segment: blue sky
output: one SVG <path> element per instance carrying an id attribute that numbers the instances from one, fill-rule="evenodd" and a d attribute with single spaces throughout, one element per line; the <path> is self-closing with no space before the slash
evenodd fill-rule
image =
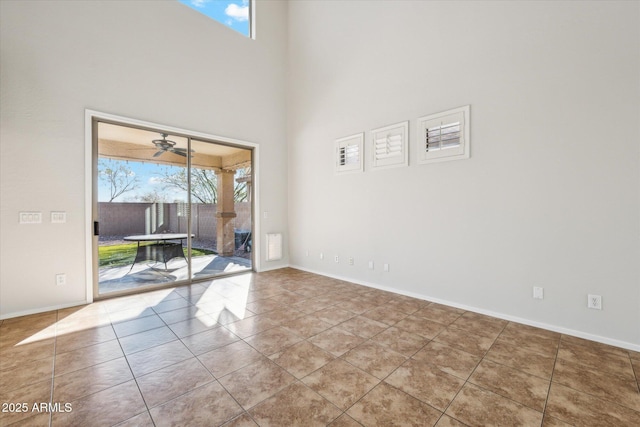
<path id="1" fill-rule="evenodd" d="M 120 196 L 113 201 L 118 202 L 128 202 L 139 201 L 139 198 L 146 194 L 154 192 L 162 196 L 167 202 L 180 201 L 184 202 L 188 199 L 186 193 L 178 189 L 169 188 L 159 179 L 163 171 L 170 174 L 177 172 L 180 168 L 166 165 L 161 165 L 153 163 L 100 159 L 102 163 L 104 161 L 111 167 L 116 167 L 121 164 L 124 164 L 131 174 L 137 178 L 138 184 L 137 188 Z M 105 202 L 109 200 L 109 184 L 105 181 L 99 178 L 98 183 L 98 201 Z"/>
<path id="2" fill-rule="evenodd" d="M 250 36 L 249 29 L 249 0 L 178 0 L 183 4 L 188 6 L 201 13 L 215 20 L 224 24 L 246 36 Z"/>

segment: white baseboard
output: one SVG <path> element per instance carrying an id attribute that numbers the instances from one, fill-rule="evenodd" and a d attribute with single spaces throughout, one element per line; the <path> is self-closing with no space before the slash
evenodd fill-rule
<path id="1" fill-rule="evenodd" d="M 269 265 L 265 266 L 265 264 L 261 265 L 259 269 L 256 269 L 256 272 L 260 273 L 261 272 L 271 271 L 285 268 L 289 268 L 291 266 L 288 264 L 279 264 Z"/>
<path id="2" fill-rule="evenodd" d="M 4 314 L 0 315 L 0 320 L 3 320 L 18 317 L 36 314 L 62 309 L 83 305 L 91 303 L 91 301 L 80 301 L 78 302 L 68 303 L 59 305 L 37 308 L 23 311 Z"/>
<path id="3" fill-rule="evenodd" d="M 419 299 L 459 308 L 464 310 L 486 315 L 497 318 L 539 328 L 577 337 L 634 351 L 640 352 L 640 345 L 588 333 L 532 320 L 504 314 L 445 300 L 434 298 L 424 295 L 383 286 L 377 284 L 337 275 L 329 274 L 304 267 L 295 265 L 290 265 L 290 267 L 304 271 L 349 282 L 380 290 L 386 291 Z"/>

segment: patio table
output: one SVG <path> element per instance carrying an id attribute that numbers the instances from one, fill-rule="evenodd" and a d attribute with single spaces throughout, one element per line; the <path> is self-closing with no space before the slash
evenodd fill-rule
<path id="1" fill-rule="evenodd" d="M 186 259 L 183 249 L 182 241 L 188 238 L 188 234 L 184 233 L 166 233 L 164 234 L 154 234 L 126 236 L 122 240 L 129 241 L 137 241 L 137 249 L 136 256 L 129 271 L 131 271 L 136 263 L 140 261 L 149 260 L 164 262 L 165 266 L 165 270 L 167 270 L 167 261 L 178 256 Z M 155 242 L 149 245 L 140 245 L 141 242 Z M 196 235 L 192 234 L 192 238 Z"/>

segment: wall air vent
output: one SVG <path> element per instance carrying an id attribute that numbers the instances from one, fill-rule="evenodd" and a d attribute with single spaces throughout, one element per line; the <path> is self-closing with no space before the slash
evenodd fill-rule
<path id="1" fill-rule="evenodd" d="M 393 125 L 373 130 L 371 133 L 372 168 L 377 169 L 402 166 L 408 166 L 408 132 L 409 122 L 407 121 Z"/>
<path id="2" fill-rule="evenodd" d="M 266 234 L 266 254 L 265 261 L 274 261 L 282 259 L 282 233 L 274 233 L 272 234 Z"/>
<path id="3" fill-rule="evenodd" d="M 470 154 L 470 140 L 469 135 L 470 119 L 469 115 L 470 111 L 469 105 L 459 108 L 419 118 L 417 128 L 418 135 L 417 160 L 419 164 L 443 161 L 469 158 Z"/>
<path id="4" fill-rule="evenodd" d="M 336 154 L 335 155 L 335 172 L 339 174 L 353 172 L 363 172 L 363 155 L 364 133 L 357 134 L 336 140 L 335 145 Z"/>

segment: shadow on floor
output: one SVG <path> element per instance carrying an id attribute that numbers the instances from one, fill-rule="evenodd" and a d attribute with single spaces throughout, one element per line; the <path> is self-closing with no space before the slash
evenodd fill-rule
<path id="1" fill-rule="evenodd" d="M 167 261 L 166 270 L 163 262 L 137 262 L 132 268 L 130 265 L 118 267 L 103 267 L 99 269 L 99 293 L 103 295 L 111 292 L 128 290 L 143 286 L 158 284 L 167 284 L 178 281 L 188 280 L 188 270 L 186 260 L 177 258 Z M 225 273 L 251 270 L 251 260 L 239 257 L 223 257 L 215 255 L 206 255 L 192 258 L 192 274 L 195 279 L 215 276 Z"/>

